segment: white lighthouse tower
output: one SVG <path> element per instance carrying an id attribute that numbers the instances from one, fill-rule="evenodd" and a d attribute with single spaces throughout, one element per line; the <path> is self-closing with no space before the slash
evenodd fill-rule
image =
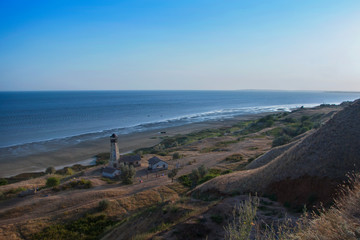
<path id="1" fill-rule="evenodd" d="M 119 154 L 118 143 L 118 138 L 116 134 L 114 132 L 110 137 L 111 150 L 110 153 L 110 159 L 109 166 L 112 167 L 117 168 L 118 166 L 118 160 L 120 156 Z"/>

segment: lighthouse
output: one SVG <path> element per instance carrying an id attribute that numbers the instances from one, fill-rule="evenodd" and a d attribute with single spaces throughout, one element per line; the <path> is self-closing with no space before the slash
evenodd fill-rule
<path id="1" fill-rule="evenodd" d="M 118 138 L 116 134 L 114 132 L 110 137 L 111 150 L 110 153 L 110 159 L 109 166 L 112 167 L 117 168 L 118 166 L 118 160 L 120 156 L 119 154 L 118 143 Z"/>

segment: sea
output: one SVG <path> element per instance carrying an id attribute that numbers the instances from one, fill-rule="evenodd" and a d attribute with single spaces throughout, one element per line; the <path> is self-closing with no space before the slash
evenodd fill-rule
<path id="1" fill-rule="evenodd" d="M 322 104 L 338 104 L 345 101 L 352 101 L 360 97 L 360 93 L 352 92 L 284 91 L 265 91 L 244 90 L 240 91 L 55 91 L 21 92 L 0 92 L 0 149 L 17 149 L 30 144 L 37 144 L 41 149 L 41 144 L 53 141 L 58 142 L 72 144 L 92 139 L 108 136 L 112 133 L 116 133 L 120 135 L 188 124 L 198 122 L 231 118 L 236 116 L 253 114 L 265 112 L 288 111 L 302 106 L 311 107 Z"/>

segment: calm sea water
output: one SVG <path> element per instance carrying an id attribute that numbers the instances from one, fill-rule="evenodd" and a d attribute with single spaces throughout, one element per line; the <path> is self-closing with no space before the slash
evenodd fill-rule
<path id="1" fill-rule="evenodd" d="M 181 125 L 215 119 L 229 118 L 234 116 L 254 113 L 284 110 L 302 106 L 313 106 L 325 103 L 330 104 L 337 104 L 345 101 L 354 100 L 360 97 L 360 93 L 322 92 L 257 91 L 78 91 L 70 91 L 66 92 L 0 92 L 0 148 L 38 142 L 54 140 L 68 140 L 77 141 L 106 136 L 113 132 L 124 134 L 158 128 Z"/>

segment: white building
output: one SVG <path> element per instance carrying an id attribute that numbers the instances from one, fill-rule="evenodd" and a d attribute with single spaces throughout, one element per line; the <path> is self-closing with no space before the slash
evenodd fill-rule
<path id="1" fill-rule="evenodd" d="M 106 167 L 103 169 L 102 176 L 105 177 L 110 178 L 114 178 L 118 176 L 119 174 L 120 176 L 120 170 L 117 169 L 112 167 Z"/>
<path id="2" fill-rule="evenodd" d="M 148 170 L 164 170 L 168 169 L 168 163 L 162 160 L 157 157 L 153 157 L 148 160 Z"/>

